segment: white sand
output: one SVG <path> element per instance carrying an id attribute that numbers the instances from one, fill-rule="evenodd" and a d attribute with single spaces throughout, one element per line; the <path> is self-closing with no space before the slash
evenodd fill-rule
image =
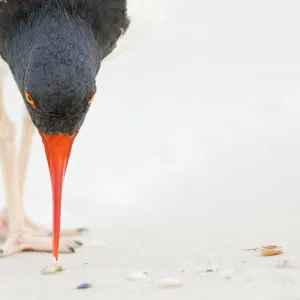
<path id="1" fill-rule="evenodd" d="M 63 214 L 63 226 L 85 226 L 91 229 L 84 240 L 93 243 L 94 247 L 86 247 L 72 255 L 61 255 L 61 261 L 67 270 L 55 276 L 41 276 L 40 270 L 51 262 L 51 255 L 26 253 L 0 260 L 0 299 L 27 299 L 180 300 L 293 300 L 300 299 L 300 268 L 275 268 L 282 259 L 296 266 L 300 263 L 300 77 L 300 32 L 299 5 L 295 2 L 276 2 L 269 0 L 255 0 L 246 4 L 242 1 L 209 1 L 189 0 L 190 7 L 181 9 L 182 15 L 168 27 L 164 28 L 158 37 L 139 49 L 104 66 L 100 75 L 98 94 L 84 126 L 75 143 L 65 183 Z M 25 197 L 26 210 L 35 220 L 47 225 L 51 224 L 51 199 L 48 170 L 40 138 L 36 136 L 33 145 Z M 284 254 L 274 257 L 261 257 L 257 252 L 243 252 L 242 248 L 254 248 L 262 245 L 273 244 L 283 247 Z M 12 81 L 9 77 L 6 94 L 10 101 L 8 108 L 14 119 L 20 118 L 21 103 L 16 88 L 11 95 Z M 183 288 L 163 290 L 157 287 L 158 280 L 169 277 L 177 279 L 184 283 Z M 149 282 L 133 282 L 126 280 L 126 276 L 137 270 L 148 273 Z M 81 283 L 90 283 L 94 288 L 79 291 L 74 289 Z M 215 267 L 217 271 L 201 274 L 198 270 Z M 0 199 L 4 204 L 3 186 L 1 182 Z M 107 242 L 106 246 L 92 241 Z"/>

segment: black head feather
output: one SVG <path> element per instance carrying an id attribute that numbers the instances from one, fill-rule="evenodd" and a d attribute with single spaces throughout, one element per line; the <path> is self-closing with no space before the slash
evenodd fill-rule
<path id="1" fill-rule="evenodd" d="M 79 130 L 89 108 L 88 100 L 94 93 L 96 89 L 95 79 L 101 64 L 101 60 L 113 50 L 119 37 L 129 27 L 129 20 L 126 15 L 126 0 L 9 0 L 0 3 L 0 54 L 10 67 L 22 95 L 27 90 L 35 102 L 35 110 L 30 106 L 24 98 L 28 110 L 34 123 L 39 130 L 48 134 L 55 134 L 59 133 L 72 134 Z"/>

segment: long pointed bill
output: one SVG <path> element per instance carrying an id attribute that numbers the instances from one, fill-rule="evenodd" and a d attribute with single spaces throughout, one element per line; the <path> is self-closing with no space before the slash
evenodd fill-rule
<path id="1" fill-rule="evenodd" d="M 63 134 L 51 135 L 47 135 L 41 132 L 39 132 L 42 138 L 48 162 L 48 163 L 52 185 L 53 205 L 53 255 L 57 262 L 58 260 L 59 245 L 60 235 L 61 204 L 63 182 L 69 158 L 74 140 L 77 134 L 71 136 Z"/>

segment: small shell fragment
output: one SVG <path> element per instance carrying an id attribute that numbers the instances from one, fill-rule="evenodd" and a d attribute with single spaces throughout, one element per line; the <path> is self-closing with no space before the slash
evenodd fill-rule
<path id="1" fill-rule="evenodd" d="M 183 282 L 181 280 L 170 278 L 165 278 L 159 281 L 159 287 L 165 289 L 177 288 L 182 287 L 184 286 Z"/>
<path id="2" fill-rule="evenodd" d="M 130 273 L 126 278 L 127 280 L 132 281 L 145 281 L 147 277 L 145 273 L 143 272 L 138 271 L 136 272 Z"/>
<path id="3" fill-rule="evenodd" d="M 87 289 L 92 288 L 92 285 L 88 283 L 84 283 L 79 285 L 75 288 L 78 290 L 83 289 Z"/>
<path id="4" fill-rule="evenodd" d="M 44 275 L 48 275 L 58 273 L 64 271 L 63 267 L 58 263 L 54 263 L 48 266 L 43 269 L 42 269 L 41 273 Z"/>
<path id="5" fill-rule="evenodd" d="M 294 269 L 298 268 L 299 265 L 297 264 L 293 261 L 283 260 L 284 261 L 279 261 L 276 266 L 276 268 L 283 269 Z"/>
<path id="6" fill-rule="evenodd" d="M 282 248 L 278 246 L 270 245 L 268 246 L 263 246 L 260 248 L 259 249 L 260 253 L 264 256 L 271 256 L 278 255 L 282 253 Z"/>
<path id="7" fill-rule="evenodd" d="M 201 268 L 197 270 L 197 273 L 204 274 L 204 273 L 208 273 L 217 272 L 219 270 L 218 266 L 211 266 L 213 267 L 205 268 Z"/>
<path id="8" fill-rule="evenodd" d="M 209 273 L 214 272 L 218 270 L 217 268 L 209 268 L 204 270 L 203 269 L 203 273 Z"/>

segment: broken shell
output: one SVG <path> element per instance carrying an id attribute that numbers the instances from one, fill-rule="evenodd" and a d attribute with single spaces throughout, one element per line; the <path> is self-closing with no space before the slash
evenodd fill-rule
<path id="1" fill-rule="evenodd" d="M 58 273 L 64 271 L 63 267 L 59 264 L 52 264 L 48 266 L 43 269 L 42 269 L 41 273 L 44 275 L 48 275 Z"/>
<path id="2" fill-rule="evenodd" d="M 146 274 L 144 273 L 146 272 L 142 272 L 139 271 L 135 272 L 134 272 L 130 274 L 126 277 L 127 280 L 132 281 L 145 281 L 147 278 Z"/>
<path id="3" fill-rule="evenodd" d="M 48 266 L 43 269 L 42 269 L 41 273 L 44 275 L 46 275 L 58 273 L 64 271 L 64 269 L 58 260 L 57 261 L 55 257 L 53 257 L 52 260 L 53 260 L 52 264 Z"/>
<path id="4" fill-rule="evenodd" d="M 219 270 L 218 266 L 214 266 L 212 267 L 207 268 L 203 268 L 197 269 L 197 271 L 195 272 L 203 274 L 206 273 L 210 273 L 215 272 Z"/>
<path id="5" fill-rule="evenodd" d="M 276 266 L 276 268 L 285 269 L 294 269 L 298 268 L 298 263 L 297 265 L 294 261 L 282 260 L 284 261 L 279 261 Z"/>
<path id="6" fill-rule="evenodd" d="M 180 280 L 172 278 L 165 278 L 160 280 L 158 286 L 160 287 L 158 288 L 166 289 L 179 288 L 184 286 L 183 282 Z"/>
<path id="7" fill-rule="evenodd" d="M 263 247 L 259 248 L 260 252 L 263 256 L 271 256 L 278 255 L 282 253 L 282 248 L 278 246 L 270 245 L 268 246 L 261 246 Z"/>
<path id="8" fill-rule="evenodd" d="M 84 289 L 88 289 L 92 288 L 92 285 L 88 283 L 84 283 L 82 284 L 81 284 L 75 288 L 78 290 Z"/>

